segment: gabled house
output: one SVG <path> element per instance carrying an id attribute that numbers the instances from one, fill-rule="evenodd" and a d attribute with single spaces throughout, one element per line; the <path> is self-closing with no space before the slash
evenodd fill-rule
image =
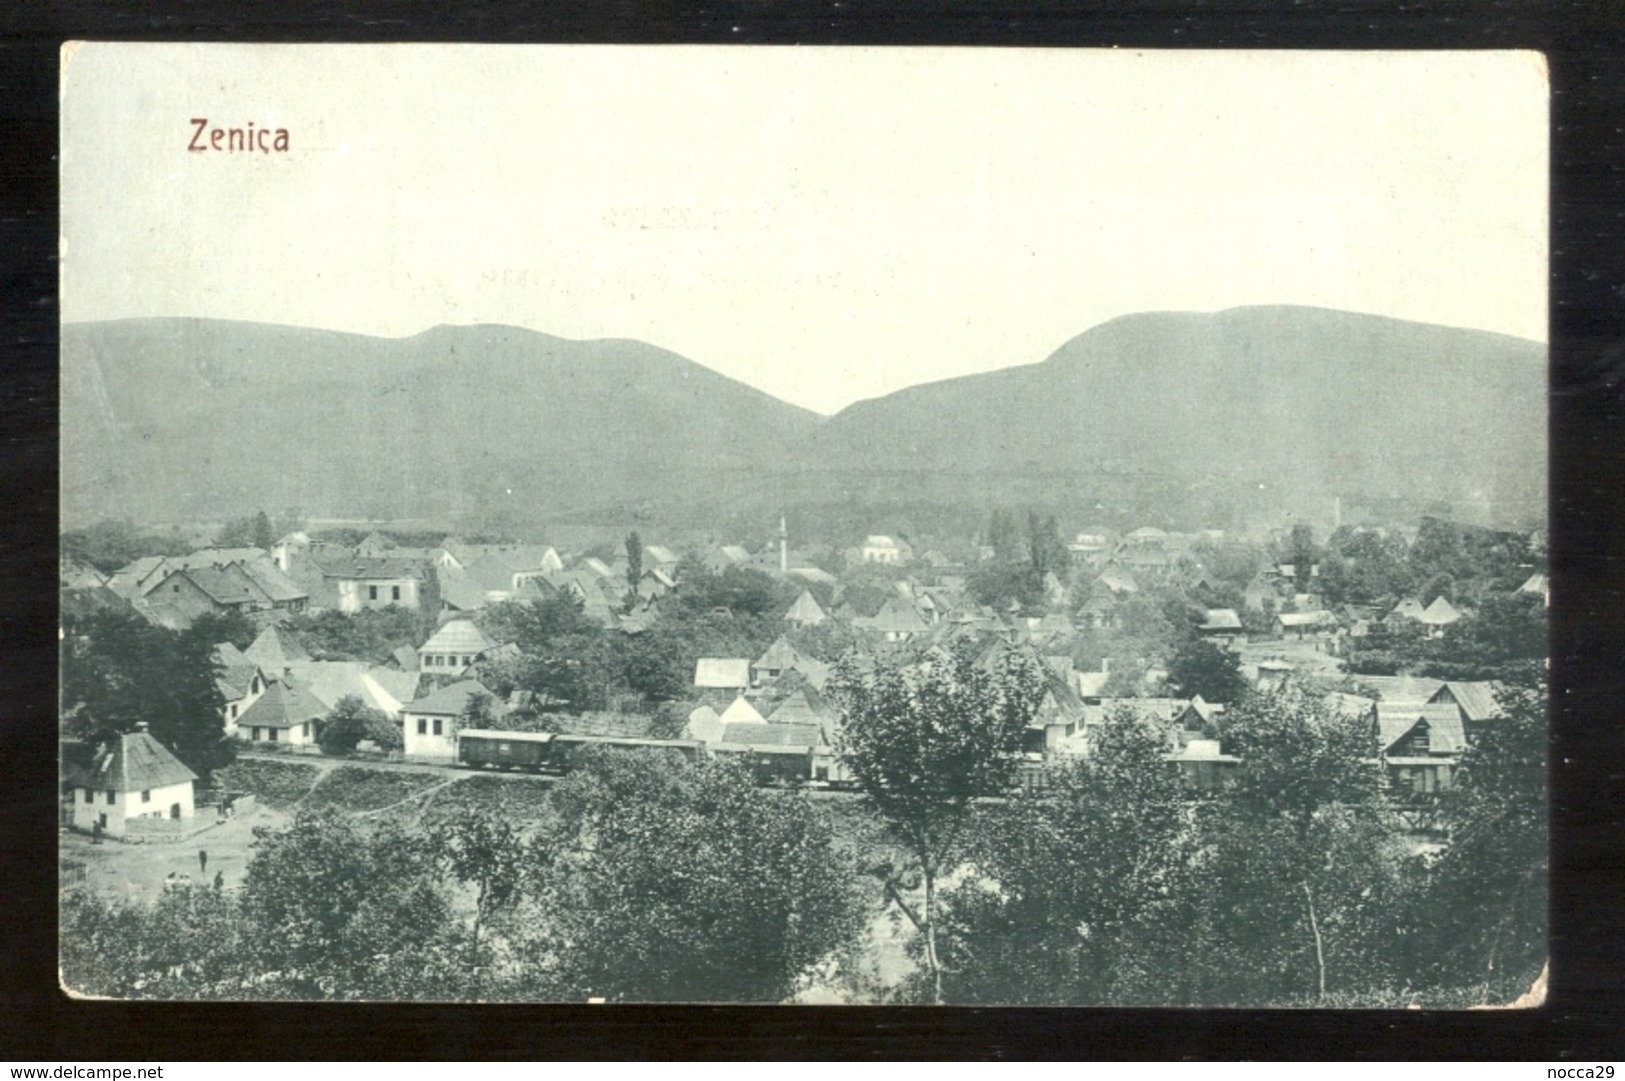
<path id="1" fill-rule="evenodd" d="M 316 697 L 302 681 L 286 676 L 270 683 L 259 698 L 239 715 L 237 722 L 237 738 L 252 743 L 271 743 L 296 745 L 309 745 L 316 741 L 318 727 L 330 711 L 329 705 Z"/>
<path id="2" fill-rule="evenodd" d="M 824 667 L 807 657 L 794 648 L 785 637 L 781 636 L 753 663 L 751 670 L 752 682 L 756 685 L 773 682 L 788 670 L 801 670 L 805 675 L 807 667 Z"/>
<path id="3" fill-rule="evenodd" d="M 1404 796 L 1420 796 L 1434 793 L 1450 786 L 1454 767 L 1467 744 L 1459 710 L 1453 702 L 1425 704 L 1379 702 L 1376 706 L 1377 744 L 1393 791 Z"/>
<path id="4" fill-rule="evenodd" d="M 468 713 L 471 701 L 482 695 L 490 698 L 489 711 L 495 718 L 508 713 L 507 707 L 482 684 L 474 680 L 464 680 L 440 689 L 402 706 L 404 754 L 408 759 L 454 761 L 457 756 L 457 735 Z"/>
<path id="5" fill-rule="evenodd" d="M 193 817 L 195 774 L 149 733 L 143 722 L 136 732 L 121 734 L 95 755 L 89 767 L 70 781 L 74 828 L 87 832 L 99 831 L 113 837 L 123 837 L 133 819 L 183 820 Z"/>
<path id="6" fill-rule="evenodd" d="M 913 604 L 894 595 L 885 602 L 875 616 L 867 620 L 853 620 L 854 626 L 861 626 L 880 634 L 885 641 L 895 643 L 907 642 L 917 635 L 925 633 L 929 628 Z"/>
<path id="7" fill-rule="evenodd" d="M 467 620 L 451 620 L 439 628 L 418 650 L 418 670 L 429 675 L 461 677 L 478 660 L 497 645 L 472 622 Z"/>
<path id="8" fill-rule="evenodd" d="M 218 567 L 200 567 L 172 570 L 148 586 L 141 599 L 149 605 L 162 604 L 179 611 L 187 620 L 194 620 L 204 615 L 221 615 L 233 612 L 245 612 L 256 606 L 254 594 L 240 577 Z"/>
<path id="9" fill-rule="evenodd" d="M 1462 618 L 1461 614 L 1450 602 L 1447 598 L 1440 595 L 1416 618 L 1425 626 L 1430 637 L 1438 637 L 1442 635 L 1445 627 L 1457 622 Z"/>
<path id="10" fill-rule="evenodd" d="M 1102 572 L 1095 580 L 1095 585 L 1107 589 L 1114 597 L 1139 592 L 1139 586 L 1132 574 L 1115 561 L 1106 565 Z"/>
<path id="11" fill-rule="evenodd" d="M 1056 753 L 1065 749 L 1066 742 L 1079 733 L 1086 715 L 1084 703 L 1069 679 L 1047 667 L 1045 671 L 1046 683 L 1044 696 L 1029 723 L 1025 734 L 1024 749 L 1030 752 Z"/>
<path id="12" fill-rule="evenodd" d="M 804 588 L 783 618 L 787 622 L 799 627 L 815 626 L 828 620 L 828 615 L 809 591 Z"/>
<path id="13" fill-rule="evenodd" d="M 1451 703 L 1455 705 L 1459 711 L 1466 735 L 1471 738 L 1487 726 L 1503 718 L 1504 712 L 1498 699 L 1505 686 L 1498 681 L 1446 681 L 1428 700 L 1429 704 Z"/>
<path id="14" fill-rule="evenodd" d="M 216 655 L 215 680 L 223 701 L 222 712 L 226 737 L 236 737 L 238 719 L 266 690 L 271 682 L 259 665 L 245 658 L 233 648 L 231 656 Z"/>

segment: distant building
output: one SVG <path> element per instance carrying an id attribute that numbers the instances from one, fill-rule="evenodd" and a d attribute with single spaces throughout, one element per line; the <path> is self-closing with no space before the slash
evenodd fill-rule
<path id="1" fill-rule="evenodd" d="M 694 686 L 701 690 L 729 692 L 739 696 L 750 687 L 750 660 L 745 658 L 699 658 L 696 664 Z"/>
<path id="2" fill-rule="evenodd" d="M 480 657 L 497 646 L 473 622 L 466 620 L 452 620 L 441 626 L 431 638 L 418 648 L 418 670 L 423 673 L 440 676 L 462 676 Z"/>
<path id="3" fill-rule="evenodd" d="M 869 535 L 860 547 L 861 562 L 892 565 L 910 562 L 913 557 L 913 551 L 908 542 L 888 535 Z"/>
<path id="4" fill-rule="evenodd" d="M 828 620 L 828 615 L 809 591 L 804 588 L 783 618 L 787 621 L 799 627 L 815 626 Z"/>

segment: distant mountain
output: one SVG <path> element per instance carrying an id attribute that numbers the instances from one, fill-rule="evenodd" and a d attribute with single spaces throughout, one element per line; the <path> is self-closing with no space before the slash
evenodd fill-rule
<path id="1" fill-rule="evenodd" d="M 740 482 L 811 433 L 821 418 L 661 349 L 629 340 L 573 341 L 503 326 L 438 327 L 406 339 L 387 339 L 270 325 L 187 319 L 144 319 L 65 325 L 62 344 L 62 501 L 65 522 L 116 514 L 155 518 L 245 514 L 256 508 L 297 508 L 314 515 L 477 515 L 490 512 L 529 522 L 546 513 L 662 499 Z"/>
<path id="2" fill-rule="evenodd" d="M 812 432 L 802 458 L 822 470 L 827 488 L 863 489 L 881 468 L 910 481 L 912 491 L 949 477 L 958 491 L 1018 502 L 1035 477 L 1052 487 L 1099 488 L 1105 478 L 1133 477 L 1182 488 L 1274 489 L 1294 498 L 1357 494 L 1454 501 L 1537 502 L 1544 498 L 1546 475 L 1546 346 L 1512 337 L 1321 309 L 1279 306 L 1238 308 L 1214 314 L 1152 313 L 1121 317 L 1081 333 L 1040 363 L 913 387 L 852 405 Z"/>
<path id="3" fill-rule="evenodd" d="M 877 508 L 910 508 L 896 520 L 926 521 L 943 508 L 968 521 L 992 504 L 1130 508 L 1239 507 L 1244 496 L 1280 506 L 1337 495 L 1539 506 L 1546 483 L 1545 346 L 1510 337 L 1319 309 L 1257 306 L 1212 314 L 1154 313 L 1121 317 L 1076 336 L 1043 362 L 914 387 L 820 418 L 653 346 L 630 341 L 572 341 L 502 326 L 439 327 L 402 340 L 225 321 L 154 319 L 65 325 L 62 354 L 63 513 L 68 524 L 114 513 L 149 519 L 219 517 L 292 507 L 315 516 L 431 516 L 502 523 L 665 521 L 721 530 L 800 508 L 802 521 L 881 528 Z"/>

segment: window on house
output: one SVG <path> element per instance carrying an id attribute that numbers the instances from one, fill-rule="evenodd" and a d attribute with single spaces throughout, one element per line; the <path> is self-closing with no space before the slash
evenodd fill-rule
<path id="1" fill-rule="evenodd" d="M 417 734 L 424 735 L 427 733 L 427 723 L 426 719 L 420 718 L 417 721 Z"/>
<path id="2" fill-rule="evenodd" d="M 238 712 L 238 705 L 234 703 L 229 706 L 229 715 L 231 719 L 236 719 Z"/>
<path id="3" fill-rule="evenodd" d="M 401 598 L 401 589 L 398 585 L 392 587 L 392 599 L 398 602 Z"/>
<path id="4" fill-rule="evenodd" d="M 115 791 L 109 790 L 105 792 L 106 802 L 109 806 L 114 805 L 116 797 Z"/>
<path id="5" fill-rule="evenodd" d="M 433 734 L 437 736 L 443 735 L 443 724 L 442 720 L 437 718 L 433 720 Z"/>
<path id="6" fill-rule="evenodd" d="M 141 802 L 148 803 L 151 801 L 151 790 L 143 790 L 141 793 Z"/>
<path id="7" fill-rule="evenodd" d="M 302 736 L 308 738 L 310 735 L 310 722 L 305 722 L 302 726 Z"/>
<path id="8" fill-rule="evenodd" d="M 84 801 L 87 805 L 93 803 L 94 794 L 91 790 L 87 789 L 84 792 Z"/>
<path id="9" fill-rule="evenodd" d="M 462 659 L 462 666 L 466 667 L 472 664 L 474 659 L 472 656 L 464 656 Z"/>
<path id="10" fill-rule="evenodd" d="M 279 731 L 275 728 L 268 728 L 268 742 L 278 742 L 279 738 Z"/>
<path id="11" fill-rule="evenodd" d="M 369 591 L 369 599 L 375 601 L 378 599 L 378 587 L 376 585 L 368 587 Z"/>

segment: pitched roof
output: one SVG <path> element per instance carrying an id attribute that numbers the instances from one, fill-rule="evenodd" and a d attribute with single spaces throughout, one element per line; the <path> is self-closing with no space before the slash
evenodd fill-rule
<path id="1" fill-rule="evenodd" d="M 483 694 L 491 697 L 492 712 L 499 717 L 507 712 L 507 706 L 481 683 L 475 680 L 463 680 L 434 691 L 423 698 L 402 705 L 402 711 L 407 713 L 449 716 L 460 716 L 466 710 L 470 698 L 477 694 Z"/>
<path id="2" fill-rule="evenodd" d="M 1427 704 L 1378 702 L 1377 707 L 1378 738 L 1381 750 L 1386 753 L 1402 740 L 1423 720 L 1428 724 L 1430 753 L 1439 754 L 1457 753 L 1466 749 L 1466 741 L 1458 708 L 1452 703 Z"/>
<path id="3" fill-rule="evenodd" d="M 416 650 L 410 646 L 403 645 L 395 648 L 390 655 L 402 671 L 419 672 L 419 656 Z"/>
<path id="4" fill-rule="evenodd" d="M 797 667 L 809 659 L 793 647 L 785 637 L 780 635 L 754 663 L 752 667 L 758 669 L 780 670 Z"/>
<path id="5" fill-rule="evenodd" d="M 1446 597 L 1440 595 L 1426 608 L 1418 618 L 1425 624 L 1432 625 L 1443 625 L 1457 622 L 1462 618 L 1461 614 L 1449 601 Z"/>
<path id="6" fill-rule="evenodd" d="M 645 563 L 664 564 L 676 564 L 679 560 L 677 556 L 670 548 L 659 545 L 647 545 L 642 549 L 645 559 Z"/>
<path id="7" fill-rule="evenodd" d="M 366 556 L 356 555 L 346 550 L 312 552 L 312 559 L 327 577 L 351 580 L 375 580 L 420 579 L 425 575 L 423 564 L 414 560 L 380 556 Z"/>
<path id="8" fill-rule="evenodd" d="M 876 614 L 866 624 L 873 629 L 885 633 L 919 633 L 927 630 L 927 626 L 914 605 L 897 596 L 888 599 Z"/>
<path id="9" fill-rule="evenodd" d="M 1281 624 L 1286 627 L 1317 626 L 1336 624 L 1336 617 L 1330 612 L 1321 610 L 1307 612 L 1281 613 L 1276 617 Z"/>
<path id="10" fill-rule="evenodd" d="M 1390 613 L 1390 617 L 1400 617 L 1412 619 L 1420 619 L 1425 610 L 1418 599 L 1413 597 L 1409 597 L 1400 601 Z"/>
<path id="11" fill-rule="evenodd" d="M 1206 611 L 1204 622 L 1200 626 L 1200 630 L 1239 630 L 1243 628 L 1238 614 L 1232 609 L 1224 609 L 1210 609 Z"/>
<path id="12" fill-rule="evenodd" d="M 148 594 L 161 590 L 163 585 L 178 577 L 183 577 L 191 582 L 214 602 L 221 605 L 231 605 L 251 603 L 255 598 L 244 583 L 222 569 L 212 566 L 197 566 L 187 569 L 177 570 L 165 575 L 147 590 Z"/>
<path id="13" fill-rule="evenodd" d="M 721 713 L 720 720 L 726 725 L 749 722 L 754 723 L 765 723 L 764 719 L 750 702 L 740 695 Z"/>
<path id="14" fill-rule="evenodd" d="M 639 714 L 624 714 L 601 711 L 593 711 L 575 715 L 552 715 L 559 725 L 561 733 L 572 735 L 621 739 L 649 739 L 651 717 Z"/>
<path id="15" fill-rule="evenodd" d="M 729 722 L 724 714 L 722 742 L 742 746 L 811 748 L 819 746 L 822 741 L 822 730 L 818 724 L 774 724 L 759 722 Z"/>
<path id="16" fill-rule="evenodd" d="M 255 586 L 259 588 L 272 602 L 281 603 L 307 598 L 308 594 L 270 561 L 264 557 L 236 564 Z"/>
<path id="17" fill-rule="evenodd" d="M 804 589 L 783 617 L 785 621 L 806 625 L 814 625 L 825 621 L 828 617 L 826 612 L 808 590 Z"/>
<path id="18" fill-rule="evenodd" d="M 751 557 L 749 552 L 743 547 L 736 545 L 722 545 L 717 550 L 730 561 L 736 564 L 748 562 Z"/>
<path id="19" fill-rule="evenodd" d="M 749 674 L 750 664 L 749 659 L 739 658 L 699 658 L 696 664 L 694 683 L 695 687 L 716 689 L 741 688 L 749 686 L 750 680 Z"/>
<path id="20" fill-rule="evenodd" d="M 460 570 L 442 570 L 438 575 L 439 590 L 442 601 L 447 607 L 460 611 L 475 611 L 484 607 L 488 602 L 485 590 L 480 582 Z"/>
<path id="21" fill-rule="evenodd" d="M 258 665 L 251 662 L 238 662 L 217 667 L 215 671 L 215 681 L 223 696 L 229 701 L 245 697 L 251 693 L 253 680 L 257 676 L 263 676 Z"/>
<path id="22" fill-rule="evenodd" d="M 1538 572 L 1529 577 L 1519 588 L 1516 592 L 1523 593 L 1532 593 L 1543 594 L 1547 592 L 1548 586 L 1548 579 L 1546 575 Z"/>
<path id="23" fill-rule="evenodd" d="M 1454 701 L 1466 721 L 1475 722 L 1499 718 L 1504 715 L 1496 696 L 1504 687 L 1499 681 L 1466 682 L 1462 681 L 1446 681 L 1442 687 L 1428 700 L 1433 703 Z"/>
<path id="24" fill-rule="evenodd" d="M 195 780 L 198 776 L 144 729 L 133 733 L 122 734 L 94 759 L 86 776 L 82 778 L 85 787 L 116 792 L 144 791 Z"/>
<path id="25" fill-rule="evenodd" d="M 1353 678 L 1371 690 L 1380 700 L 1388 702 L 1428 702 L 1444 684 L 1442 680 L 1422 677 L 1360 675 Z"/>
<path id="26" fill-rule="evenodd" d="M 833 575 L 817 567 L 804 566 L 791 568 L 786 572 L 789 576 L 798 578 L 804 581 L 829 585 L 835 585 L 839 580 Z"/>
<path id="27" fill-rule="evenodd" d="M 1136 592 L 1139 588 L 1135 578 L 1120 566 L 1114 563 L 1107 566 L 1095 581 L 1113 592 Z"/>
<path id="28" fill-rule="evenodd" d="M 324 718 L 331 710 L 331 706 L 313 694 L 305 684 L 297 680 L 282 679 L 271 683 L 265 692 L 236 719 L 239 729 L 256 727 L 287 728 Z"/>
<path id="29" fill-rule="evenodd" d="M 466 655 L 478 655 L 496 646 L 471 620 L 452 620 L 440 627 L 419 649 L 419 653 L 452 653 Z"/>
<path id="30" fill-rule="evenodd" d="M 291 634 L 273 624 L 264 629 L 244 653 L 245 658 L 258 664 L 268 673 L 275 675 L 281 673 L 292 664 L 311 660 L 311 656 Z"/>
<path id="31" fill-rule="evenodd" d="M 822 724 L 831 714 L 821 694 L 812 686 L 805 685 L 798 687 L 767 715 L 768 722 L 775 724 Z"/>

